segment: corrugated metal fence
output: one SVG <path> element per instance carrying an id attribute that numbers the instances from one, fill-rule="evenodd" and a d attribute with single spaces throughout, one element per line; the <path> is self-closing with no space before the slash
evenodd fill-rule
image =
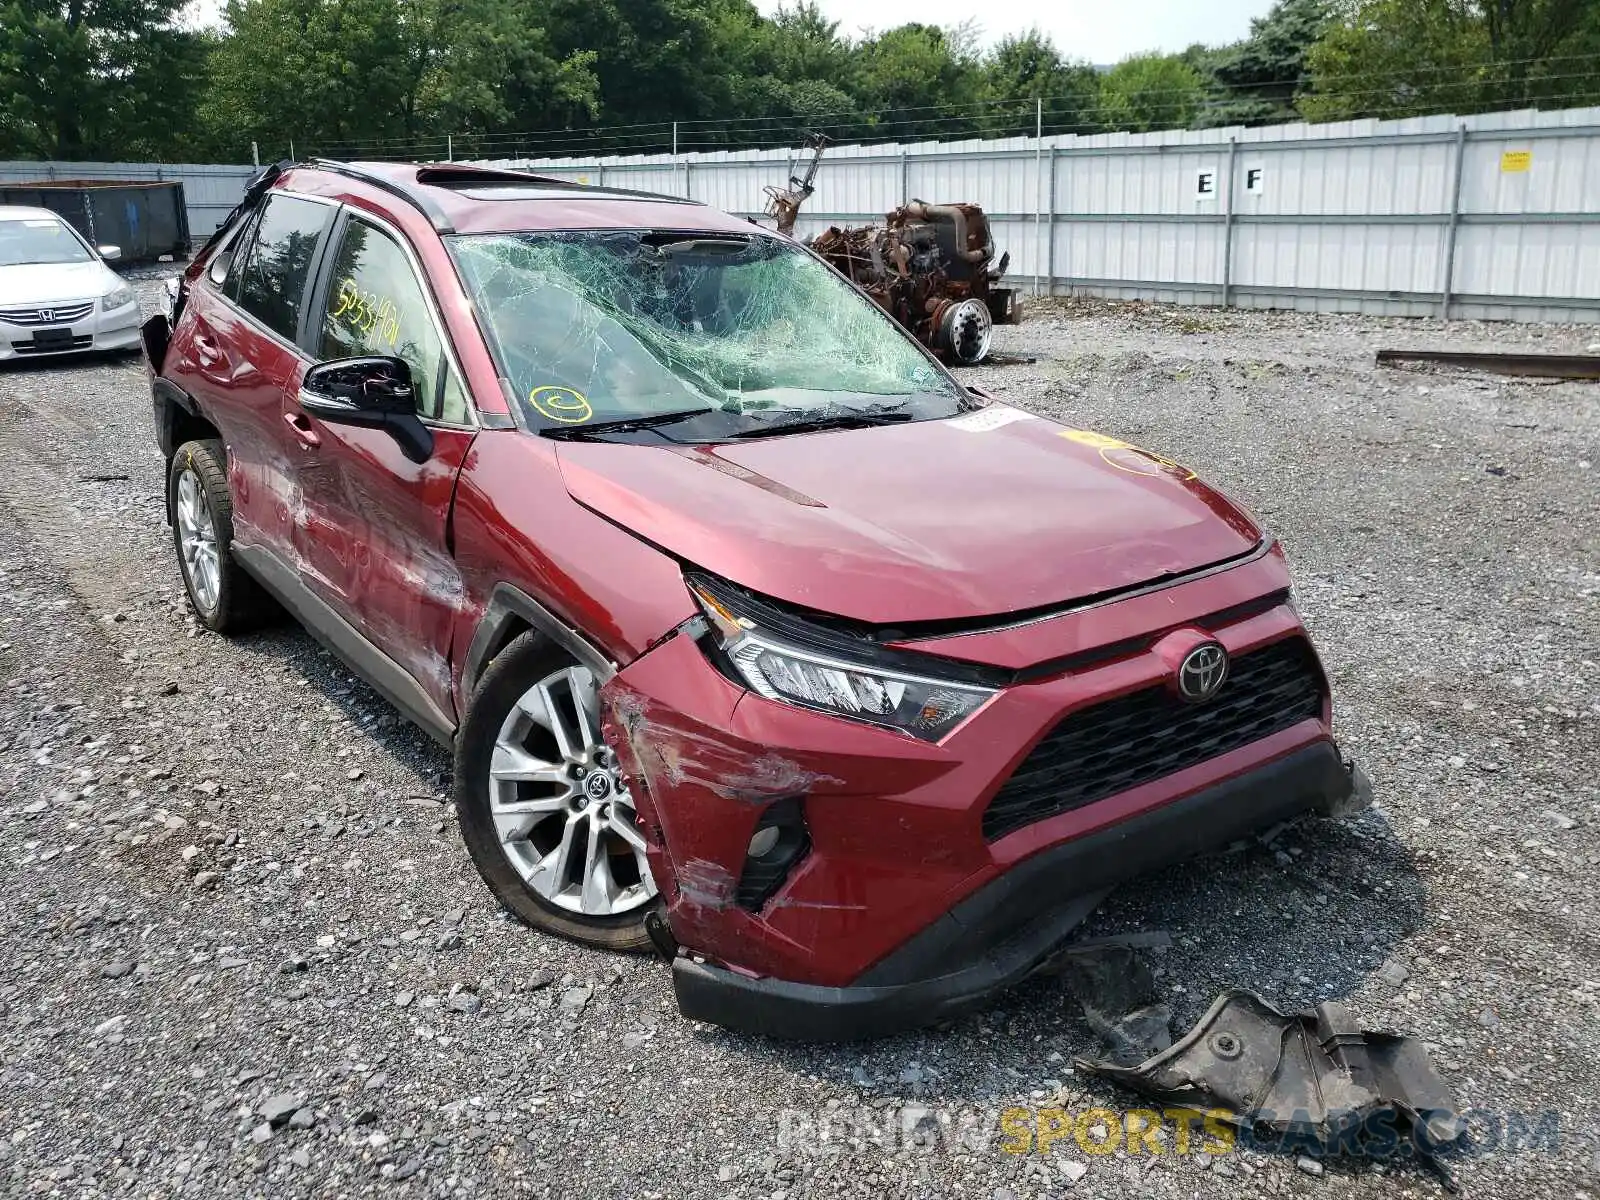
<path id="1" fill-rule="evenodd" d="M 797 232 L 874 221 L 909 198 L 980 203 L 993 218 L 996 245 L 1011 252 L 1011 279 L 1040 290 L 1194 303 L 1501 319 L 1600 322 L 1600 108 L 1269 127 L 830 148 Z M 794 151 L 770 150 L 710 154 L 500 161 L 583 182 L 685 195 L 746 216 L 762 213 L 764 185 L 785 183 Z M 184 183 L 192 234 L 203 239 L 238 200 L 255 168 L 249 166 L 0 162 L 0 181 L 47 178 L 176 179 Z"/>
<path id="2" fill-rule="evenodd" d="M 996 246 L 1011 251 L 1011 278 L 1049 291 L 1194 303 L 1520 320 L 1600 321 L 1600 108 L 1269 127 L 830 148 L 797 231 L 806 236 L 832 224 L 867 223 L 910 198 L 981 203 L 994 221 Z M 785 183 L 793 150 L 505 162 L 578 181 L 685 195 L 743 215 L 761 213 L 764 185 Z"/>
<path id="3" fill-rule="evenodd" d="M 0 183 L 64 180 L 175 181 L 183 185 L 190 234 L 197 242 L 209 236 L 241 198 L 248 181 L 259 169 L 246 165 L 0 161 Z"/>

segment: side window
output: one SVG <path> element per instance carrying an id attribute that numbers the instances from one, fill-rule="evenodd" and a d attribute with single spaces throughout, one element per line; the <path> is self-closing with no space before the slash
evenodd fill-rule
<path id="1" fill-rule="evenodd" d="M 412 373 L 419 415 L 456 423 L 468 422 L 466 397 L 450 366 L 433 318 L 431 304 L 404 251 L 389 234 L 352 216 L 347 222 L 330 271 L 318 349 L 322 360 L 364 355 L 397 356 L 406 362 Z"/>
<path id="2" fill-rule="evenodd" d="M 218 251 L 219 255 L 225 253 L 230 255 L 222 288 L 223 294 L 236 303 L 239 299 L 240 284 L 262 211 L 258 208 L 245 219 L 241 231 L 233 236 L 226 245 Z"/>
<path id="3" fill-rule="evenodd" d="M 295 341 L 307 283 L 318 245 L 331 212 L 328 206 L 282 194 L 268 196 L 256 226 L 254 240 L 249 247 L 234 295 L 239 305 L 285 339 Z M 231 271 L 226 291 L 235 286 Z"/>

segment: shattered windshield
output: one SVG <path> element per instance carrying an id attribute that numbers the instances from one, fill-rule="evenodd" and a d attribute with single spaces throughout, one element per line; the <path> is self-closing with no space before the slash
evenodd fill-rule
<path id="1" fill-rule="evenodd" d="M 723 431 L 754 423 L 898 416 L 909 420 L 949 416 L 967 407 L 959 387 L 881 311 L 811 256 L 788 242 L 762 236 L 602 231 L 459 236 L 452 250 L 511 387 L 531 426 L 544 429 L 686 415 L 711 420 Z"/>

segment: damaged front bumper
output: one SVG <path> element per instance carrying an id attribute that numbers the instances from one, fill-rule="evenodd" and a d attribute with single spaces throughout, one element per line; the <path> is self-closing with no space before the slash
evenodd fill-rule
<path id="1" fill-rule="evenodd" d="M 1188 628 L 1151 634 L 1138 606 L 1095 612 L 1097 641 L 1145 640 L 1146 647 L 1000 688 L 946 737 L 935 742 L 765 698 L 745 690 L 716 668 L 687 626 L 629 664 L 601 689 L 605 733 L 629 779 L 666 918 L 655 930 L 658 945 L 675 954 L 675 987 L 684 1015 L 756 1034 L 826 1040 L 869 1037 L 931 1022 L 976 1005 L 1048 964 L 1070 932 L 1115 884 L 1310 813 L 1341 817 L 1371 801 L 1364 775 L 1343 763 L 1331 735 L 1326 679 L 1291 605 L 1254 605 L 1222 622 L 1203 617 L 1238 605 L 1237 582 L 1223 576 L 1160 598 L 1167 612 L 1184 610 L 1234 657 L 1233 698 L 1212 707 L 1171 700 L 1172 650 L 1199 636 Z M 1084 750 L 1076 731 L 1146 719 L 1133 762 L 1115 749 Z M 1067 617 L 1026 631 L 1037 647 L 1077 635 Z"/>
<path id="2" fill-rule="evenodd" d="M 798 1040 L 847 1040 L 881 1036 L 941 1020 L 982 1005 L 997 993 L 1048 967 L 1070 933 L 1116 883 L 1208 851 L 1306 813 L 1342 816 L 1370 802 L 1370 787 L 1359 767 L 1342 765 L 1332 742 L 1322 742 L 1195 794 L 1032 857 L 961 902 L 846 987 L 824 987 L 755 976 L 680 954 L 673 963 L 675 989 L 682 1014 L 744 1032 Z"/>

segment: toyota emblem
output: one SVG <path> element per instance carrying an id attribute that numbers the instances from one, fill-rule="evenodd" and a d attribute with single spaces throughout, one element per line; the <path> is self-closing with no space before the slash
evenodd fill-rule
<path id="1" fill-rule="evenodd" d="M 1229 662 L 1226 650 L 1217 642 L 1207 642 L 1196 647 L 1184 657 L 1177 673 L 1178 690 L 1183 699 L 1192 702 L 1200 702 L 1212 698 L 1223 684 L 1228 674 Z"/>

